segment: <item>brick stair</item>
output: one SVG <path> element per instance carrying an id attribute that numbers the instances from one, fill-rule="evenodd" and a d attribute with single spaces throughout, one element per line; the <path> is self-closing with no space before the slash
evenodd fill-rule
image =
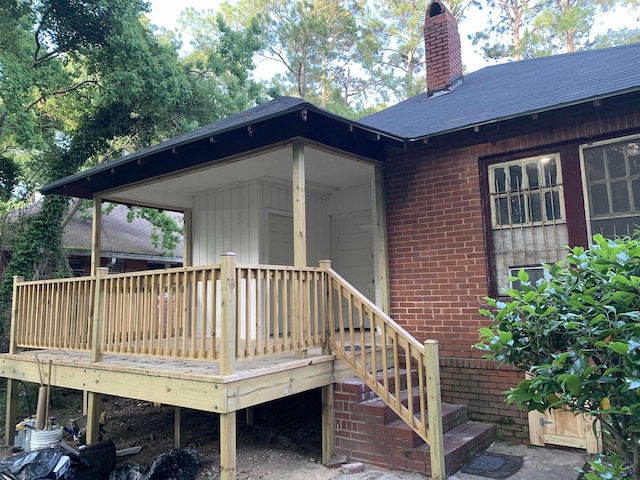
<path id="1" fill-rule="evenodd" d="M 415 471 L 430 474 L 430 447 L 381 400 L 358 377 L 353 377 L 335 385 L 334 406 L 337 426 L 336 439 L 336 454 L 345 455 L 352 460 L 361 461 L 391 469 Z M 485 449 L 494 441 L 495 432 L 494 425 L 470 421 L 466 405 L 442 404 L 446 473 L 451 476 L 476 454 Z M 400 371 L 398 375 L 401 389 L 407 388 L 406 371 Z M 415 387 L 411 393 L 414 399 L 414 405 L 418 405 L 419 391 Z M 406 406 L 409 393 L 405 390 L 400 393 L 401 400 Z M 389 371 L 389 385 L 395 385 L 394 373 Z M 382 378 L 384 373 L 379 372 L 378 379 Z"/>

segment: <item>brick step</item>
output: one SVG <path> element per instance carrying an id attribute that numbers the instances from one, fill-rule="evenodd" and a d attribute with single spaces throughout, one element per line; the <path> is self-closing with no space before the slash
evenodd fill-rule
<path id="1" fill-rule="evenodd" d="M 456 472 L 477 454 L 487 449 L 495 440 L 495 426 L 487 423 L 468 421 L 444 433 L 444 444 L 445 462 L 447 475 L 451 475 Z M 415 470 L 411 466 L 418 467 L 424 465 L 425 467 L 424 472 L 430 472 L 430 450 L 428 444 L 423 444 L 411 450 L 410 461 L 408 459 L 405 470 Z"/>
<path id="2" fill-rule="evenodd" d="M 402 419 L 397 419 L 384 425 L 386 431 L 385 436 L 388 440 L 389 444 L 402 448 L 414 448 L 424 444 L 422 438 L 406 423 Z M 466 405 L 447 404 L 443 402 L 442 407 L 442 414 L 443 430 L 445 433 L 452 430 L 468 421 L 468 409 Z"/>
<path id="3" fill-rule="evenodd" d="M 359 410 L 364 415 L 374 418 L 380 419 L 382 424 L 386 425 L 399 420 L 399 416 L 383 400 L 376 396 L 373 398 L 360 402 Z M 447 404 L 443 404 L 443 427 L 445 431 L 458 425 L 468 419 L 467 407 L 465 405 Z M 414 410 L 419 418 L 420 392 L 416 387 L 411 393 L 413 400 Z M 408 404 L 409 392 L 405 390 L 400 395 L 400 401 L 406 408 Z"/>
<path id="4" fill-rule="evenodd" d="M 430 450 L 428 445 L 423 442 L 416 447 L 394 445 L 387 441 L 387 436 L 384 440 L 380 439 L 375 443 L 360 444 L 362 448 L 358 450 L 353 450 L 344 453 L 353 461 L 362 461 L 382 467 L 396 470 L 413 471 L 429 475 L 431 470 Z M 473 457 L 490 446 L 495 441 L 495 428 L 492 424 L 468 421 L 443 434 L 445 459 L 445 465 L 447 476 L 454 474 Z"/>
<path id="5" fill-rule="evenodd" d="M 357 377 L 353 377 L 341 381 L 338 385 L 341 392 L 353 397 L 352 399 L 359 402 L 377 398 L 376 394 L 369 388 L 363 380 Z M 383 383 L 385 375 L 388 377 L 388 384 L 392 393 L 395 393 L 395 383 L 396 373 L 394 369 L 389 369 L 386 371 L 377 371 L 377 381 Z M 406 389 L 407 385 L 406 369 L 398 369 L 399 385 L 401 390 Z M 417 379 L 413 378 L 414 384 L 417 383 Z M 417 376 L 414 371 L 413 377 Z"/>

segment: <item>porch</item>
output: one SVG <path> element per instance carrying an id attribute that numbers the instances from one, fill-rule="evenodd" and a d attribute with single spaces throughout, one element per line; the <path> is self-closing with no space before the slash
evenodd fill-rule
<path id="1" fill-rule="evenodd" d="M 176 446 L 184 441 L 181 422 L 183 408 L 220 413 L 221 479 L 235 479 L 236 411 L 310 389 L 323 388 L 323 456 L 326 461 L 334 452 L 333 383 L 356 374 L 431 446 L 432 478 L 445 478 L 442 442 L 442 422 L 436 342 L 419 343 L 332 269 L 329 262 L 321 262 L 320 267 L 296 267 L 235 264 L 235 254 L 222 254 L 220 264 L 129 274 L 108 275 L 105 268 L 90 277 L 30 282 L 15 278 L 10 353 L 0 355 L 0 375 L 9 379 L 5 439 L 13 438 L 12 429 L 16 422 L 17 381 L 39 382 L 43 371 L 45 383 L 88 392 L 88 444 L 97 440 L 101 393 L 168 404 L 176 407 Z M 406 388 L 422 392 L 417 398 L 402 399 L 397 372 L 415 371 Z"/>

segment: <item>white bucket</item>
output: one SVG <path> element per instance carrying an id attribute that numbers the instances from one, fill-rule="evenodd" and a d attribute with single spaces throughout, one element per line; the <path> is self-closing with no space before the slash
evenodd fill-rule
<path id="1" fill-rule="evenodd" d="M 45 448 L 57 443 L 62 439 L 62 427 L 54 427 L 54 430 L 35 430 L 31 431 L 30 449 L 33 451 L 34 450 Z"/>

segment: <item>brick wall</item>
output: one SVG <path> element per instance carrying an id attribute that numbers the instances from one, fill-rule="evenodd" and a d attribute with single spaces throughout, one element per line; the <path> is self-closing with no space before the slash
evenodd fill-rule
<path id="1" fill-rule="evenodd" d="M 524 378 L 523 372 L 508 368 L 499 369 L 496 363 L 477 359 L 450 358 L 441 358 L 441 383 L 442 401 L 447 403 L 466 404 L 469 409 L 471 420 L 493 423 L 496 427 L 498 438 L 502 438 L 515 443 L 529 443 L 528 419 L 526 411 L 520 410 L 515 404 L 507 405 L 505 401 L 506 397 L 501 393 L 515 385 Z"/>
<path id="2" fill-rule="evenodd" d="M 488 257 L 481 194 L 481 163 L 488 160 L 522 158 L 543 153 L 560 151 L 564 175 L 565 195 L 577 201 L 566 203 L 570 240 L 576 244 L 586 241 L 584 213 L 582 209 L 579 146 L 588 142 L 640 133 L 640 95 L 634 94 L 595 104 L 588 104 L 526 118 L 434 139 L 391 157 L 385 167 L 391 316 L 421 341 L 432 337 L 440 341 L 440 355 L 443 362 L 443 392 L 449 401 L 458 401 L 466 395 L 474 419 L 489 421 L 505 417 L 512 418 L 515 424 L 504 431 L 510 440 L 523 441 L 528 434 L 520 430 L 526 423 L 526 413 L 506 408 L 501 392 L 520 379 L 514 372 L 483 368 L 480 353 L 471 348 L 478 339 L 477 329 L 488 321 L 477 313 L 484 304 L 483 297 L 491 293 L 487 263 Z"/>

